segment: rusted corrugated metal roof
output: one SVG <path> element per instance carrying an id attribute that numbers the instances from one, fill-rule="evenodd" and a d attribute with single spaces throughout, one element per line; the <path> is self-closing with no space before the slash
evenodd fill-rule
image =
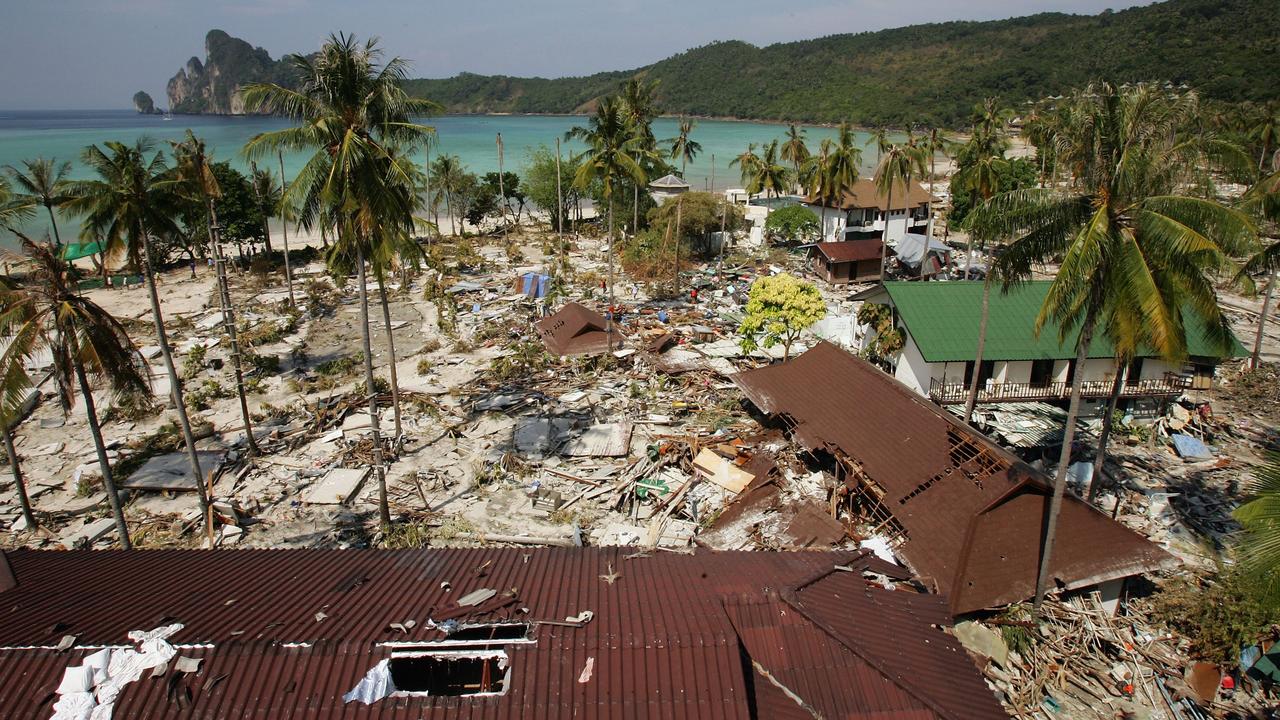
<path id="1" fill-rule="evenodd" d="M 1027 507 L 1042 502 L 1048 479 L 939 407 L 919 397 L 870 364 L 824 342 L 791 361 L 735 375 L 733 380 L 762 411 L 791 418 L 796 439 L 811 450 L 838 449 L 859 465 L 885 493 L 883 504 L 904 529 L 907 538 L 899 550 L 918 574 L 936 583 L 940 591 L 950 596 L 952 613 L 961 614 L 1021 601 L 1033 593 L 1041 539 L 1039 510 L 1010 523 L 1002 520 L 1011 513 L 996 503 Z M 1067 587 L 1078 587 L 1155 569 L 1172 562 L 1173 558 L 1149 541 L 1106 517 L 1072 495 L 1067 495 L 1059 522 L 1056 549 L 1051 565 L 1052 575 Z"/>
<path id="2" fill-rule="evenodd" d="M 538 330 L 544 344 L 549 352 L 558 356 L 577 356 L 603 353 L 609 351 L 609 333 L 605 333 L 606 325 L 605 317 L 575 302 L 569 302 L 555 313 L 536 322 L 535 326 Z M 612 337 L 614 349 L 620 347 L 621 337 L 615 327 Z"/>
<path id="3" fill-rule="evenodd" d="M 51 648 L 66 634 L 77 636 L 77 646 L 126 644 L 126 632 L 177 622 L 184 627 L 169 639 L 183 655 L 205 658 L 199 674 L 177 678 L 178 692 L 169 693 L 171 674 L 128 684 L 115 707 L 114 718 L 196 717 L 205 718 L 633 717 L 750 718 L 779 697 L 773 690 L 753 691 L 759 683 L 723 598 L 763 599 L 767 588 L 790 588 L 830 567 L 862 558 L 848 553 L 698 553 L 634 556 L 634 549 L 507 549 L 367 550 L 96 551 L 8 553 L 17 586 L 0 593 L 0 704 L 6 718 L 47 718 L 62 671 L 80 660 L 85 650 L 58 653 Z M 505 645 L 511 668 L 510 687 L 498 697 L 391 697 L 368 706 L 340 701 L 377 662 L 391 654 L 385 642 L 429 642 L 444 637 L 425 621 L 459 612 L 455 599 L 483 587 L 516 594 L 518 600 L 493 614 L 470 613 L 466 620 L 560 621 L 590 609 L 595 616 L 584 628 L 536 625 L 532 643 Z M 851 709 L 870 692 L 899 697 L 904 693 L 873 659 L 859 658 L 855 690 L 851 671 L 834 661 L 850 653 L 829 632 L 811 627 L 787 640 L 797 662 L 820 662 L 833 683 L 821 691 Z M 982 683 L 975 667 L 961 656 L 942 677 L 922 680 L 923 686 L 952 684 L 958 674 Z M 899 629 L 901 644 L 929 654 L 932 627 Z M 881 619 L 854 609 L 834 620 L 853 634 Z M 595 659 L 590 681 L 578 682 L 589 657 Z M 406 634 L 389 627 L 412 619 L 418 623 Z M 930 711 L 930 718 L 966 717 Z"/>
<path id="4" fill-rule="evenodd" d="M 814 245 L 815 249 L 831 262 L 851 262 L 881 258 L 883 244 L 881 240 L 877 238 L 860 240 L 829 242 L 821 242 Z"/>

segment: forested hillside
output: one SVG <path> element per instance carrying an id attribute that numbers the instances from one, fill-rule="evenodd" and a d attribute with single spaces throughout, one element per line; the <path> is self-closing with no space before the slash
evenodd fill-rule
<path id="1" fill-rule="evenodd" d="M 453 78 L 410 81 L 411 92 L 437 100 L 455 112 L 570 112 L 579 110 L 639 70 L 660 81 L 658 100 L 666 113 L 827 122 L 850 120 L 859 124 L 960 123 L 976 100 L 995 94 L 1010 103 L 1057 94 L 1097 77 L 1118 81 L 1158 80 L 1194 86 L 1210 97 L 1230 101 L 1280 98 L 1280 3 L 1273 0 L 1173 0 L 1163 3 L 1093 16 L 1043 14 L 1001 21 L 930 24 L 876 32 L 832 36 L 759 48 L 742 42 L 722 42 L 691 50 L 638 70 L 550 80 L 464 74 Z"/>
<path id="2" fill-rule="evenodd" d="M 662 113 L 821 122 L 848 120 L 861 125 L 962 124 L 976 101 L 995 95 L 1010 104 L 1062 93 L 1098 77 L 1116 82 L 1163 81 L 1192 86 L 1208 97 L 1231 102 L 1280 98 L 1280 3 L 1275 0 L 1172 0 L 1161 3 L 1088 17 L 1051 13 L 999 21 L 931 24 L 756 47 L 740 41 L 721 42 L 684 52 L 646 67 L 571 78 L 550 79 L 464 74 L 445 79 L 408 80 L 409 92 L 441 102 L 449 112 L 574 113 L 589 109 L 595 100 L 638 71 L 660 81 L 657 98 Z M 238 86 L 262 79 L 289 80 L 283 65 L 261 49 L 217 31 L 210 32 L 204 68 L 196 57 L 170 82 L 169 101 L 176 111 L 238 113 Z"/>

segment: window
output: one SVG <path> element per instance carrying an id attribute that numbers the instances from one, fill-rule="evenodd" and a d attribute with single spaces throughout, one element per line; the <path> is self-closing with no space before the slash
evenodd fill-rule
<path id="1" fill-rule="evenodd" d="M 1055 361 L 1051 359 L 1033 360 L 1030 373 L 1030 386 L 1038 388 L 1046 387 L 1051 383 L 1052 377 L 1052 373 Z"/>
<path id="2" fill-rule="evenodd" d="M 508 680 L 508 659 L 505 652 L 485 650 L 454 650 L 450 651 L 407 651 L 393 653 L 389 661 L 389 674 L 397 695 L 460 696 L 503 693 L 506 689 Z"/>

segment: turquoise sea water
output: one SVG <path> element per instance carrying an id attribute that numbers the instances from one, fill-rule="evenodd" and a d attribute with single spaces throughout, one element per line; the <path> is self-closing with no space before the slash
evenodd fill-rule
<path id="1" fill-rule="evenodd" d="M 85 146 L 110 140 L 131 142 L 144 135 L 154 140 L 157 147 L 169 151 L 168 141 L 181 140 L 187 128 L 204 139 L 212 155 L 247 171 L 250 162 L 240 153 L 245 142 L 256 134 L 288 126 L 284 119 L 259 117 L 174 116 L 171 120 L 125 110 L 98 111 L 0 111 L 0 166 L 18 165 L 22 160 L 42 156 L 73 162 L 73 177 L 86 177 L 86 170 L 78 160 Z M 554 149 L 555 140 L 574 126 L 585 124 L 586 118 L 574 116 L 484 116 L 454 115 L 427 119 L 436 128 L 438 143 L 432 154 L 445 153 L 457 155 L 471 172 L 482 173 L 498 170 L 496 135 L 502 133 L 504 148 L 504 168 L 520 173 L 531 149 L 543 144 Z M 686 177 L 696 190 L 710 188 L 713 174 L 715 189 L 740 186 L 738 169 L 728 164 L 751 143 L 766 143 L 785 134 L 786 125 L 726 121 L 700 120 L 691 137 L 703 146 L 701 154 L 687 167 Z M 677 119 L 660 118 L 654 122 L 654 136 L 664 139 L 677 134 Z M 831 128 L 808 127 L 807 142 L 815 150 L 823 138 L 835 136 Z M 291 177 L 304 164 L 304 154 L 285 155 L 285 173 Z M 73 218 L 58 219 L 64 239 L 74 236 L 76 224 Z M 23 230 L 37 234 L 46 233 L 47 223 L 42 216 Z M 875 158 L 874 148 L 864 149 L 864 163 L 868 172 Z M 582 150 L 580 143 L 561 141 L 566 154 Z M 265 163 L 278 174 L 278 161 Z M 9 244 L 13 237 L 4 237 L 0 243 Z M 870 135 L 860 134 L 863 143 Z"/>

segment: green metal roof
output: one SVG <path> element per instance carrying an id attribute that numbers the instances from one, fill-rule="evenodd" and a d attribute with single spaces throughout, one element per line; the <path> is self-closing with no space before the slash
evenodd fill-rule
<path id="1" fill-rule="evenodd" d="M 908 282 L 896 281 L 883 284 L 902 321 L 927 362 L 947 362 L 970 361 L 975 357 L 980 324 L 983 283 L 958 281 L 938 282 Z M 1049 289 L 1050 281 L 1035 281 L 1013 288 L 1006 295 L 997 287 L 992 287 L 984 360 L 1074 359 L 1079 329 L 1071 330 L 1062 346 L 1058 342 L 1058 327 L 1051 323 L 1045 325 L 1037 338 L 1034 330 L 1035 321 Z M 1204 323 L 1188 318 L 1188 355 L 1206 357 L 1220 357 L 1207 337 Z M 1113 358 L 1112 345 L 1105 337 L 1095 337 L 1091 344 L 1089 358 Z M 1243 347 L 1233 339 L 1234 348 L 1230 356 L 1240 357 L 1245 354 Z"/>

